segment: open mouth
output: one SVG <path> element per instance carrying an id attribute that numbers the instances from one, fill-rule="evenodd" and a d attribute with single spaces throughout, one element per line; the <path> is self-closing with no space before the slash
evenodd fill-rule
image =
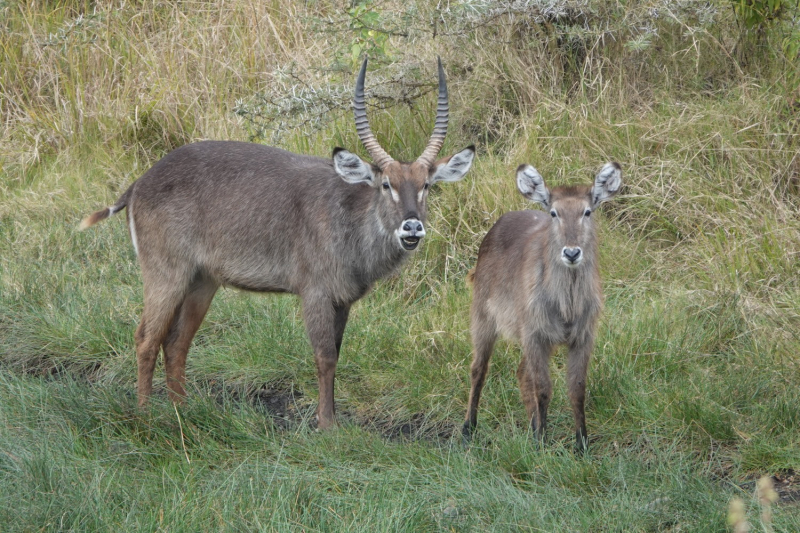
<path id="1" fill-rule="evenodd" d="M 406 237 L 400 239 L 402 247 L 406 250 L 414 250 L 418 246 L 420 239 L 419 237 Z"/>

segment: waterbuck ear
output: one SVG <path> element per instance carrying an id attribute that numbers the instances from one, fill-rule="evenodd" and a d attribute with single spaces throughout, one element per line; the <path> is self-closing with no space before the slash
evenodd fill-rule
<path id="1" fill-rule="evenodd" d="M 431 183 L 441 182 L 452 182 L 462 180 L 470 168 L 475 155 L 475 147 L 472 145 L 465 149 L 449 157 L 443 158 L 435 162 L 432 171 Z"/>
<path id="2" fill-rule="evenodd" d="M 609 200 L 617 194 L 622 184 L 621 175 L 621 168 L 619 164 L 615 162 L 610 162 L 605 164 L 596 177 L 592 190 L 592 194 L 593 208 L 595 208 L 604 202 Z"/>
<path id="3" fill-rule="evenodd" d="M 550 197 L 550 193 L 546 186 L 543 178 L 533 166 L 524 164 L 517 168 L 517 186 L 522 195 L 531 201 L 539 204 L 545 207 L 549 207 Z"/>
<path id="4" fill-rule="evenodd" d="M 364 161 L 356 155 L 342 148 L 337 147 L 333 151 L 333 162 L 334 168 L 337 174 L 348 183 L 358 183 L 367 182 L 375 187 L 375 181 L 372 166 Z"/>

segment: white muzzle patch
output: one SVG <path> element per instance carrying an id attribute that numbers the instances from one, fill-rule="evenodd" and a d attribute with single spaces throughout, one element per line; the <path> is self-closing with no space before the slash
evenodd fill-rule
<path id="1" fill-rule="evenodd" d="M 399 229 L 396 230 L 395 233 L 402 247 L 408 251 L 414 250 L 418 245 L 421 239 L 425 237 L 426 234 L 423 223 L 418 219 L 414 218 L 403 220 Z"/>

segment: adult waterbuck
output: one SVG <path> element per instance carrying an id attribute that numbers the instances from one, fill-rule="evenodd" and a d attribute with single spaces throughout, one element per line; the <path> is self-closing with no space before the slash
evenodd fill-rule
<path id="1" fill-rule="evenodd" d="M 138 401 L 143 406 L 151 394 L 154 369 L 159 351 L 163 347 L 168 393 L 173 402 L 184 398 L 186 354 L 219 286 L 229 286 L 249 291 L 294 293 L 300 296 L 306 328 L 314 354 L 319 383 L 318 428 L 334 425 L 334 373 L 351 304 L 365 295 L 375 281 L 396 271 L 425 235 L 426 205 L 430 185 L 462 179 L 470 167 L 475 153 L 473 145 L 449 157 L 436 160 L 445 138 L 449 113 L 447 88 L 441 60 L 438 65 L 439 86 L 436 124 L 425 151 L 412 163 L 397 162 L 380 147 L 368 124 L 364 98 L 365 60 L 358 75 L 354 99 L 354 116 L 359 137 L 372 159 L 372 164 L 341 148 L 335 148 L 330 159 L 301 155 L 257 144 L 234 142 L 197 142 L 172 151 L 144 174 L 112 206 L 94 213 L 82 222 L 83 229 L 127 207 L 128 226 L 141 266 L 144 289 L 144 309 L 135 337 L 138 368 Z"/>
<path id="2" fill-rule="evenodd" d="M 621 186 L 621 169 L 617 163 L 607 163 L 597 175 L 593 185 L 562 186 L 549 190 L 539 173 L 531 165 L 521 165 L 517 171 L 517 186 L 522 195 L 549 210 L 512 212 L 503 215 L 486 235 L 480 247 L 476 266 L 470 274 L 473 285 L 473 302 L 471 308 L 471 330 L 474 354 L 471 370 L 471 386 L 467 416 L 463 428 L 463 436 L 468 439 L 476 427 L 478 403 L 496 338 L 500 335 L 522 342 L 522 357 L 517 373 L 521 393 L 536 440 L 544 440 L 548 405 L 553 394 L 548 365 L 555 346 L 567 344 L 567 385 L 575 420 L 576 450 L 585 452 L 587 444 L 584 405 L 587 370 L 602 302 L 601 284 L 597 260 L 597 237 L 592 212 L 615 195 Z"/>

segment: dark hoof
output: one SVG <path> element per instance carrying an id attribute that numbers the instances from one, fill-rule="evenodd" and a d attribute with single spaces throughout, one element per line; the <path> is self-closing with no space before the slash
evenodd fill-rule
<path id="1" fill-rule="evenodd" d="M 545 447 L 547 435 L 545 430 L 541 428 L 537 428 L 532 425 L 532 434 L 533 440 L 537 448 L 541 449 Z"/>
<path id="2" fill-rule="evenodd" d="M 584 457 L 588 455 L 588 439 L 585 434 L 576 433 L 576 441 L 574 450 L 574 454 L 580 457 Z"/>
<path id="3" fill-rule="evenodd" d="M 465 422 L 462 427 L 462 441 L 465 446 L 471 443 L 475 427 L 468 422 Z"/>

